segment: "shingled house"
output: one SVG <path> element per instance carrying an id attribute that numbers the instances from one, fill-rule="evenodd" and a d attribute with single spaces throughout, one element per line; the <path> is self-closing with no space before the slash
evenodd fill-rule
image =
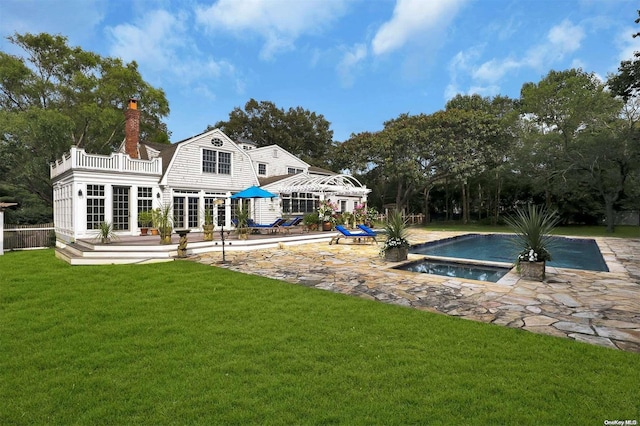
<path id="1" fill-rule="evenodd" d="M 202 227 L 204 209 L 213 209 L 215 223 L 230 227 L 238 200 L 229 198 L 234 194 L 254 184 L 279 195 L 275 198 L 250 200 L 250 210 L 256 221 L 270 222 L 285 214 L 302 215 L 317 209 L 320 200 L 329 199 L 337 204 L 342 211 L 352 211 L 355 205 L 365 201 L 369 190 L 353 177 L 313 167 L 277 145 L 258 147 L 249 141 L 234 141 L 217 128 L 172 144 L 158 144 L 139 140 L 139 112 L 136 100 L 130 100 L 125 116 L 125 138 L 119 150 L 109 155 L 88 154 L 82 149 L 73 146 L 68 154 L 50 165 L 50 176 L 53 184 L 54 220 L 57 238 L 62 242 L 94 237 L 101 222 L 111 222 L 118 235 L 139 235 L 138 213 L 167 205 L 172 207 L 175 228 L 190 229 L 197 232 Z"/>

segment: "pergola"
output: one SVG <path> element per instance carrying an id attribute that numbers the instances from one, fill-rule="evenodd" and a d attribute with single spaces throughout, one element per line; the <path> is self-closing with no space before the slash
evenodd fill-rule
<path id="1" fill-rule="evenodd" d="M 338 194 L 365 197 L 371 190 L 363 186 L 357 179 L 352 176 L 344 174 L 330 175 L 321 175 L 311 176 L 307 174 L 298 174 L 291 178 L 288 178 L 279 185 L 275 185 L 274 189 L 280 193 L 285 193 L 302 192 L 319 194 L 321 198 L 325 198 L 329 194 Z"/>

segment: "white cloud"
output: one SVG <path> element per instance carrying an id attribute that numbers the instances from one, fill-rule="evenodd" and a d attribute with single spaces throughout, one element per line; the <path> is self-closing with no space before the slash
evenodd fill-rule
<path id="1" fill-rule="evenodd" d="M 169 12 L 165 10 L 155 10 L 149 12 L 134 23 L 128 23 L 105 28 L 112 41 L 110 55 L 117 56 L 128 62 L 135 60 L 146 74 L 153 74 L 158 82 L 178 83 L 183 86 L 192 85 L 190 89 L 214 100 L 216 94 L 201 88 L 208 84 L 214 85 L 219 80 L 231 81 L 238 90 L 243 91 L 243 84 L 236 75 L 235 67 L 227 61 L 215 59 L 199 51 L 195 41 L 190 33 L 189 16 L 184 12 Z"/>
<path id="2" fill-rule="evenodd" d="M 162 70 L 179 63 L 176 59 L 176 50 L 186 42 L 185 36 L 185 14 L 179 14 L 175 15 L 163 10 L 150 11 L 137 25 L 128 23 L 106 28 L 108 33 L 113 41 L 109 54 L 117 56 L 128 62 L 132 60 L 156 70 Z"/>
<path id="3" fill-rule="evenodd" d="M 459 8 L 466 0 L 397 0 L 391 20 L 384 23 L 377 32 L 372 42 L 372 50 L 375 55 L 379 55 L 393 51 L 418 38 L 423 36 L 431 31 L 443 29 L 455 16 Z"/>
<path id="4" fill-rule="evenodd" d="M 617 35 L 615 43 L 619 51 L 618 57 L 620 61 L 626 60 L 630 60 L 634 59 L 634 53 L 640 51 L 640 37 L 633 38 L 632 35 L 638 32 L 638 28 L 630 27 L 623 30 Z M 617 66 L 620 64 L 616 64 L 616 68 Z"/>
<path id="5" fill-rule="evenodd" d="M 223 30 L 242 36 L 257 34 L 266 40 L 260 54 L 263 59 L 269 59 L 278 53 L 293 49 L 296 41 L 301 35 L 317 33 L 345 14 L 348 0 L 307 0 L 303 1 L 293 0 L 220 0 L 209 7 L 196 7 L 196 22 L 204 26 L 212 32 Z"/>
<path id="6" fill-rule="evenodd" d="M 552 28 L 549 32 L 547 37 L 553 49 L 558 49 L 562 54 L 574 52 L 580 48 L 582 40 L 584 39 L 585 33 L 584 29 L 580 26 L 573 25 L 569 20 L 564 20 L 558 25 Z"/>
<path id="7" fill-rule="evenodd" d="M 532 68 L 538 70 L 543 70 L 551 68 L 552 64 L 562 59 L 567 55 L 576 51 L 580 48 L 585 35 L 584 29 L 580 26 L 575 25 L 567 20 L 563 20 L 560 24 L 553 27 L 548 31 L 546 42 L 538 44 L 532 47 L 520 58 L 511 57 L 500 59 L 493 58 L 474 68 L 471 75 L 474 80 L 489 82 L 496 82 L 501 79 L 507 74 L 523 68 Z M 579 63 L 575 59 L 573 63 Z"/>
<path id="8" fill-rule="evenodd" d="M 343 86 L 348 87 L 352 86 L 355 79 L 355 73 L 358 66 L 367 56 L 367 47 L 363 44 L 357 44 L 345 52 L 341 61 L 337 66 L 337 71 Z"/>

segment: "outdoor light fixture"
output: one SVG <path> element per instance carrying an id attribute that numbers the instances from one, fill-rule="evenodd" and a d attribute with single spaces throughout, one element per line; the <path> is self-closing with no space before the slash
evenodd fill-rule
<path id="1" fill-rule="evenodd" d="M 161 195 L 159 191 L 156 195 L 156 198 L 160 199 Z"/>
<path id="2" fill-rule="evenodd" d="M 79 189 L 78 194 L 79 197 L 82 197 L 83 196 L 83 192 L 82 189 Z"/>
<path id="3" fill-rule="evenodd" d="M 220 227 L 220 232 L 222 247 L 222 260 L 220 263 L 224 264 L 227 263 L 225 255 L 225 247 L 224 226 L 224 220 L 218 214 L 218 224 L 221 228 Z M 223 205 L 226 201 L 223 199 L 215 199 L 213 203 L 217 206 Z"/>

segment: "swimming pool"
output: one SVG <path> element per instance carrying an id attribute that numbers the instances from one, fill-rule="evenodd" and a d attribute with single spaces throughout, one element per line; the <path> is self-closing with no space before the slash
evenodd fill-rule
<path id="1" fill-rule="evenodd" d="M 510 268 L 499 267 L 479 265 L 424 259 L 399 266 L 395 268 L 407 271 L 439 275 L 451 277 L 471 279 L 483 281 L 496 282 L 509 272 Z"/>
<path id="2" fill-rule="evenodd" d="M 462 236 L 411 246 L 410 253 L 434 256 L 497 262 L 513 263 L 519 251 L 514 242 L 516 237 L 508 234 L 468 234 Z M 547 265 L 556 267 L 565 268 L 609 272 L 608 268 L 595 240 L 590 239 L 559 237 L 553 237 L 551 246 L 549 250 L 553 258 Z"/>

